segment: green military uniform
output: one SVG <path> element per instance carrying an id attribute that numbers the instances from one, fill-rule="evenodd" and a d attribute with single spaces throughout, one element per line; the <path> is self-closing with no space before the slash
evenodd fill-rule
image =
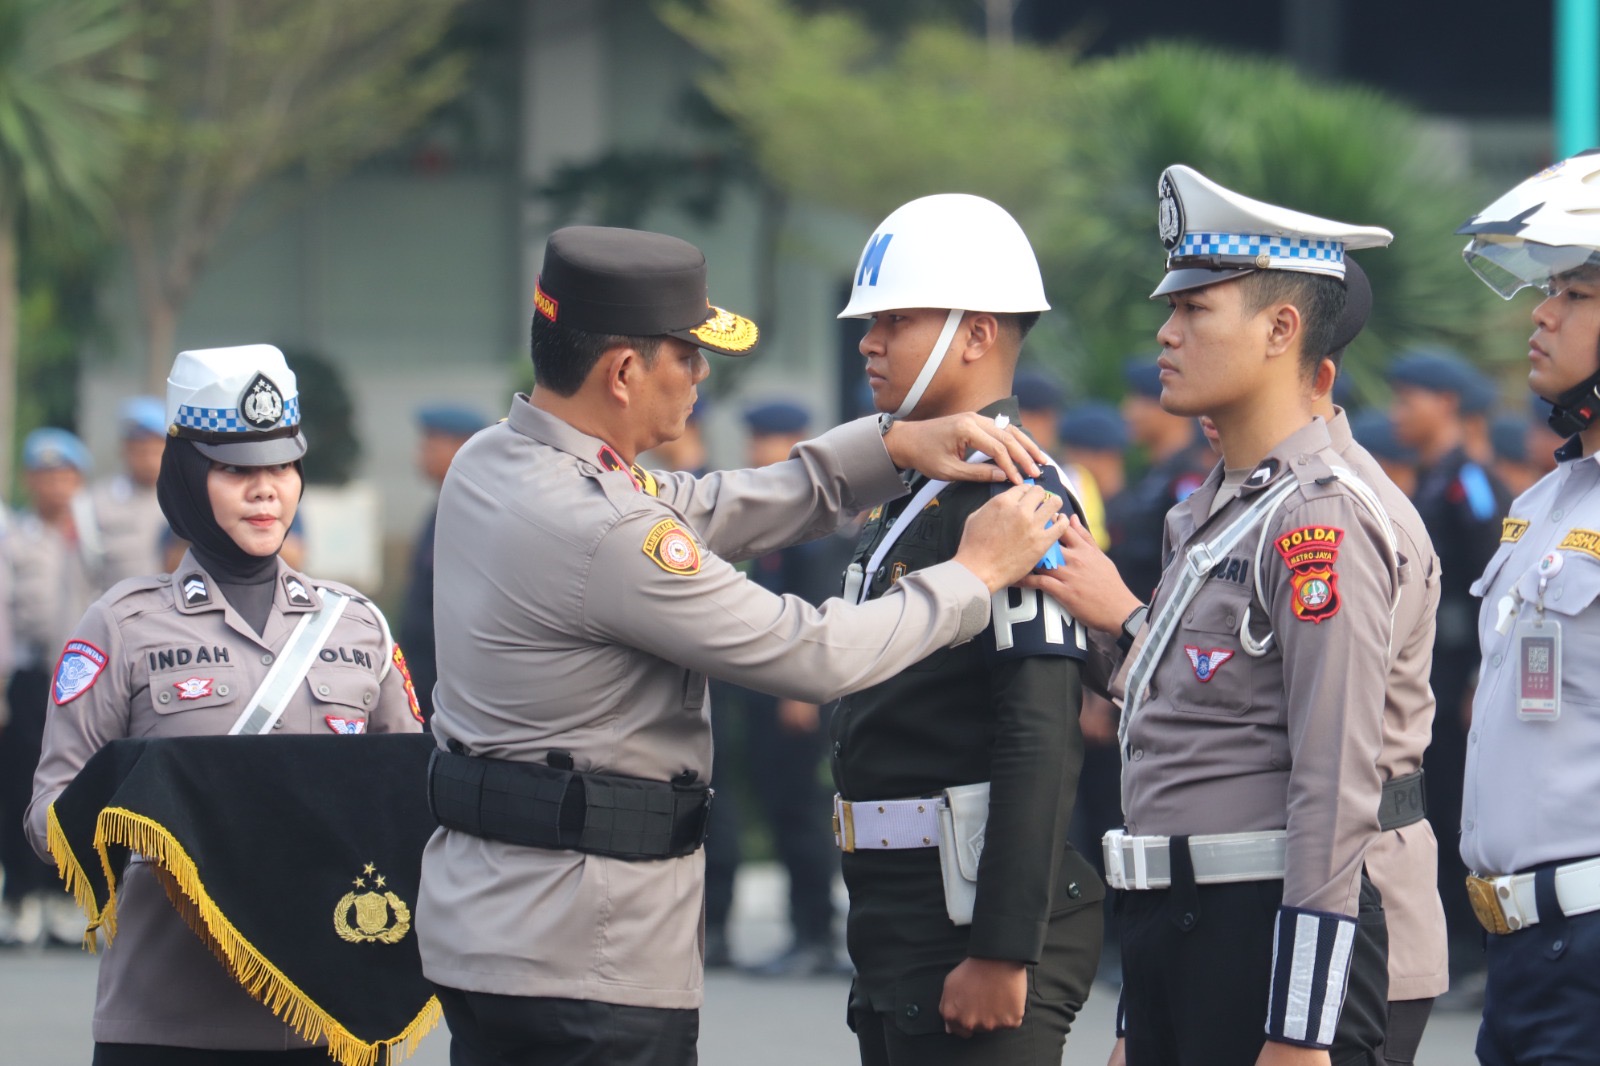
<path id="1" fill-rule="evenodd" d="M 893 1059 L 921 1062 L 1060 1062 L 1062 1040 L 1089 992 L 1101 947 L 1103 885 L 1088 862 L 1066 842 L 1083 746 L 1079 725 L 1080 665 L 1086 653 L 1084 629 L 1045 596 L 1015 587 L 995 596 L 990 625 L 974 640 L 935 652 L 900 674 L 844 699 L 832 719 L 831 767 L 841 799 L 866 807 L 863 801 L 935 796 L 946 787 L 991 781 L 990 813 L 980 859 L 973 924 L 957 927 L 947 915 L 937 846 L 877 850 L 864 838 L 842 857 L 849 898 L 848 947 L 858 973 L 850 1001 L 852 1027 L 882 1027 Z M 960 1039 L 946 1036 L 939 1008 L 945 976 L 967 956 L 1020 961 L 1033 967 L 1023 1027 Z M 995 491 L 990 484 L 966 483 L 946 486 L 903 531 L 874 572 L 865 575 L 867 599 L 880 597 L 903 576 L 952 558 L 967 520 Z M 857 547 L 856 562 L 865 568 L 910 497 L 872 510 Z M 1009 398 L 980 412 L 1018 417 L 1017 402 Z M 1047 469 L 1040 482 L 1063 492 Z"/>

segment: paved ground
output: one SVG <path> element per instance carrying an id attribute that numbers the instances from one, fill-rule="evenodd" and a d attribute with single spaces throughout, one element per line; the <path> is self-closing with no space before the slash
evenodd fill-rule
<path id="1" fill-rule="evenodd" d="M 708 980 L 700 1046 L 702 1066 L 829 1066 L 856 1062 L 853 1038 L 842 1022 L 847 982 L 841 980 L 779 981 L 715 974 Z M 89 1021 L 94 996 L 95 960 L 76 951 L 56 950 L 35 954 L 0 953 L 0 1061 L 17 1066 L 86 1066 L 91 1056 Z M 746 961 L 761 958 L 783 946 L 781 873 L 759 866 L 741 873 L 733 941 L 735 954 Z M 1103 1063 L 1111 1044 L 1111 1016 L 1116 1000 L 1116 988 L 1103 984 L 1096 989 L 1067 1044 L 1064 1063 L 1096 1065 Z M 1477 1018 L 1462 1014 L 1435 1014 L 1417 1066 L 1470 1066 Z M 418 1054 L 408 1061 L 416 1066 L 448 1066 L 448 1039 L 442 1028 L 424 1042 Z"/>

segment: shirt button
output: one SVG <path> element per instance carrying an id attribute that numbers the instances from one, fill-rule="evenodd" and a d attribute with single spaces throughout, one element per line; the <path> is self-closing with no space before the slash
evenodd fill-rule
<path id="1" fill-rule="evenodd" d="M 1229 613 L 1225 618 L 1225 624 L 1230 627 L 1237 625 L 1237 615 Z"/>
<path id="2" fill-rule="evenodd" d="M 272 653 L 264 653 L 261 657 L 261 663 L 264 665 L 270 665 L 274 660 Z"/>
<path id="3" fill-rule="evenodd" d="M 370 705 L 373 699 L 373 694 L 369 691 L 363 694 L 363 699 L 362 701 L 364 705 Z"/>
<path id="4" fill-rule="evenodd" d="M 1501 665 L 1502 660 L 1502 656 L 1500 653 L 1496 653 L 1491 660 L 1491 666 L 1497 667 Z"/>
<path id="5" fill-rule="evenodd" d="M 225 697 L 229 695 L 230 689 L 228 685 L 219 685 L 216 690 L 217 694 L 220 696 Z"/>
<path id="6" fill-rule="evenodd" d="M 273 727 L 275 730 L 283 728 L 283 721 L 281 717 L 274 723 Z"/>
<path id="7" fill-rule="evenodd" d="M 317 687 L 318 694 L 325 697 L 329 696 L 331 690 L 329 686 L 325 684 L 322 684 Z"/>
<path id="8" fill-rule="evenodd" d="M 1142 749 L 1136 749 L 1132 754 L 1132 758 L 1136 761 L 1142 760 L 1144 753 Z"/>
<path id="9" fill-rule="evenodd" d="M 906 1006 L 905 1011 L 906 1018 L 913 1019 L 919 1017 L 920 1010 L 917 1004 L 913 1003 Z"/>
<path id="10" fill-rule="evenodd" d="M 1463 829 L 1470 831 L 1475 828 L 1475 822 L 1471 819 L 1466 819 L 1463 823 Z"/>
<path id="11" fill-rule="evenodd" d="M 1557 521 L 1561 520 L 1564 514 L 1564 510 L 1560 509 L 1556 509 L 1551 514 L 1551 519 Z"/>
<path id="12" fill-rule="evenodd" d="M 164 691 L 160 691 L 157 696 L 157 702 L 163 704 L 171 703 L 172 698 L 171 693 Z"/>

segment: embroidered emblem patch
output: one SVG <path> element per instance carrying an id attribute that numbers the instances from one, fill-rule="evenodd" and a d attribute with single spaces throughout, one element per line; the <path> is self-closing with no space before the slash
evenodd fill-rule
<path id="1" fill-rule="evenodd" d="M 1502 526 L 1501 543 L 1517 543 L 1529 528 L 1529 520 L 1507 517 L 1502 519 Z"/>
<path id="2" fill-rule="evenodd" d="M 906 563 L 902 562 L 897 562 L 892 565 L 890 572 L 890 580 L 891 584 L 896 582 L 902 578 L 907 572 L 908 568 Z"/>
<path id="3" fill-rule="evenodd" d="M 333 917 L 334 931 L 345 942 L 395 944 L 405 937 L 411 926 L 411 913 L 407 904 L 391 890 L 387 890 L 386 879 L 372 863 L 366 863 L 361 874 L 352 881 L 356 891 L 347 892 L 336 904 Z M 353 912 L 355 922 L 349 921 Z"/>
<path id="4" fill-rule="evenodd" d="M 285 575 L 283 579 L 287 600 L 291 606 L 311 606 L 314 602 L 305 585 L 297 578 L 291 575 Z"/>
<path id="5" fill-rule="evenodd" d="M 334 733 L 342 735 L 357 735 L 366 733 L 366 720 L 354 719 L 330 715 L 324 715 L 325 721 Z"/>
<path id="6" fill-rule="evenodd" d="M 419 722 L 424 722 L 424 718 L 416 695 L 415 686 L 400 645 L 397 643 L 393 645 L 392 660 L 395 668 L 399 671 L 412 715 Z"/>
<path id="7" fill-rule="evenodd" d="M 701 566 L 699 550 L 685 529 L 672 519 L 663 519 L 652 527 L 642 544 L 642 551 L 660 567 L 670 573 L 685 575 L 691 575 L 698 572 Z"/>
<path id="8" fill-rule="evenodd" d="M 1275 546 L 1292 572 L 1293 612 L 1298 620 L 1320 623 L 1338 612 L 1341 604 L 1337 589 L 1337 575 L 1334 568 L 1344 532 L 1341 528 L 1328 526 L 1307 526 L 1289 532 L 1277 538 Z"/>
<path id="9" fill-rule="evenodd" d="M 884 508 L 881 504 L 873 507 L 868 515 L 867 522 L 875 522 L 882 517 Z"/>
<path id="10" fill-rule="evenodd" d="M 182 585 L 182 592 L 185 606 L 192 607 L 206 604 L 210 602 L 210 597 L 207 585 L 202 575 L 197 572 L 184 577 Z"/>
<path id="11" fill-rule="evenodd" d="M 1224 649 L 1202 649 L 1196 646 L 1186 645 L 1185 651 L 1191 662 L 1197 679 L 1203 683 L 1210 681 L 1220 667 L 1235 655 L 1235 651 Z"/>
<path id="12" fill-rule="evenodd" d="M 1600 559 L 1600 532 L 1578 528 L 1569 530 L 1558 545 L 1558 549 L 1577 551 L 1596 559 Z"/>
<path id="13" fill-rule="evenodd" d="M 173 687 L 179 691 L 177 697 L 180 701 L 201 699 L 213 694 L 213 679 L 209 678 L 191 677 L 175 683 Z"/>
<path id="14" fill-rule="evenodd" d="M 53 684 L 53 697 L 57 706 L 65 705 L 80 696 L 91 688 L 106 667 L 108 660 L 105 653 L 90 643 L 74 639 L 67 643 L 56 667 Z"/>
<path id="15" fill-rule="evenodd" d="M 274 382 L 259 371 L 247 385 L 239 400 L 239 408 L 245 422 L 254 429 L 265 430 L 276 426 L 283 417 L 285 408 L 282 394 Z"/>
<path id="16" fill-rule="evenodd" d="M 551 322 L 557 322 L 559 302 L 547 294 L 542 288 L 541 279 L 536 279 L 534 298 L 534 302 L 537 312 Z"/>

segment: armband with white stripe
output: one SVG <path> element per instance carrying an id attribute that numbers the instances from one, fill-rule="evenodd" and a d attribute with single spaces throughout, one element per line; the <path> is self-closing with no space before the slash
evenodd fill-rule
<path id="1" fill-rule="evenodd" d="M 1330 1048 L 1345 997 L 1357 925 L 1354 917 L 1284 906 L 1279 909 L 1276 925 L 1266 1035 L 1274 1041 L 1321 1049 Z"/>

